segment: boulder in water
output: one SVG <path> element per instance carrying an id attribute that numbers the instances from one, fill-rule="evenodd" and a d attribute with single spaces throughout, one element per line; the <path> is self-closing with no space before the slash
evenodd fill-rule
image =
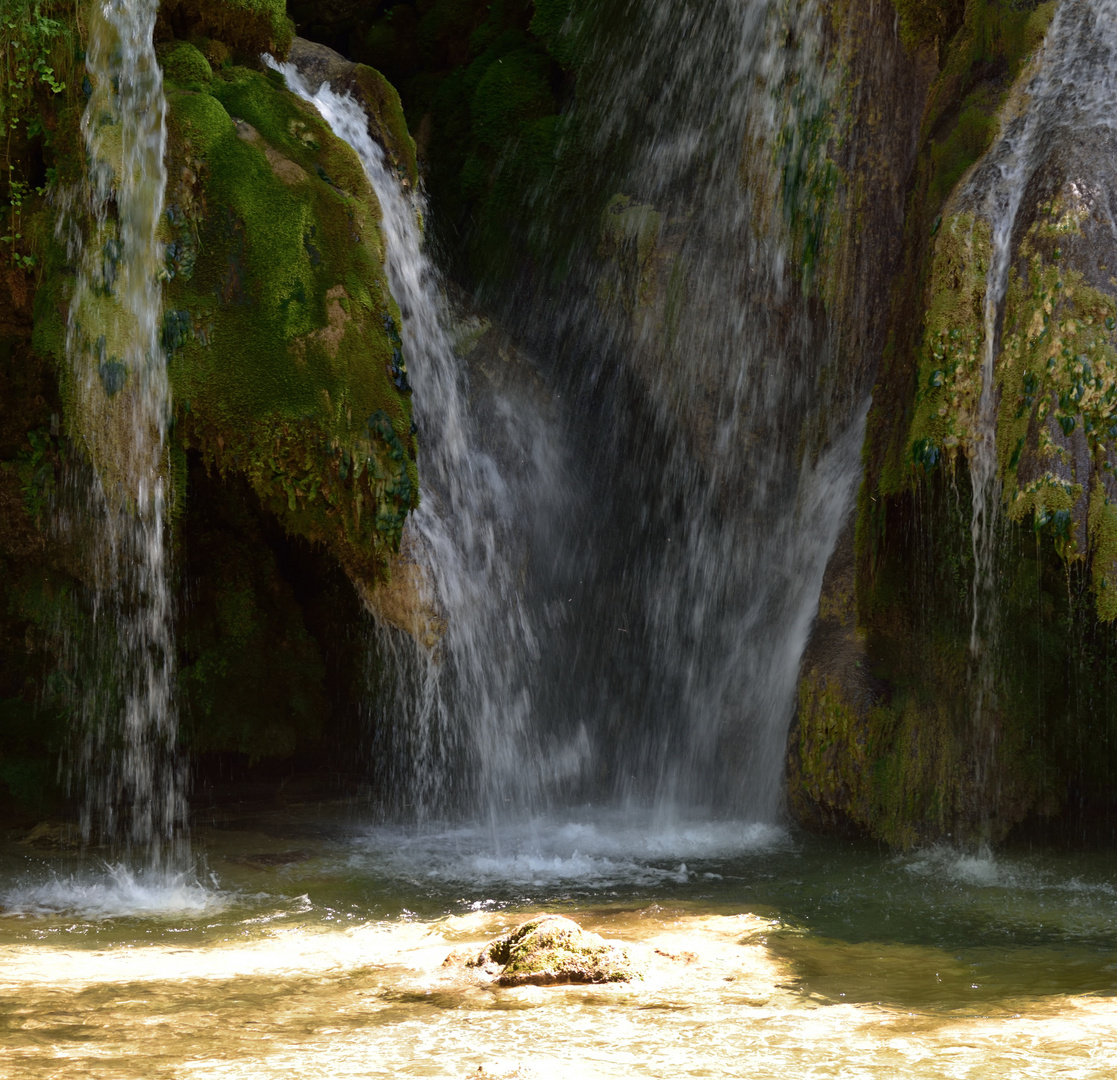
<path id="1" fill-rule="evenodd" d="M 584 931 L 572 920 L 556 915 L 542 915 L 521 924 L 509 933 L 489 943 L 469 966 L 482 968 L 495 975 L 500 986 L 544 985 L 625 982 L 640 978 L 642 974 L 624 947 L 612 945 L 596 934 Z"/>

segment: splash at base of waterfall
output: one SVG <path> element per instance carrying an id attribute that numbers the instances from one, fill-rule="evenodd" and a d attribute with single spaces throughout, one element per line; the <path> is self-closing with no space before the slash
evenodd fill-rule
<path id="1" fill-rule="evenodd" d="M 285 1078 L 506 1075 L 621 1078 L 705 1075 L 887 1075 L 909 1080 L 938 1080 L 947 1075 L 1041 1080 L 1059 1074 L 1108 1077 L 1116 1033 L 1111 927 L 1117 914 L 1117 882 L 1107 854 L 973 856 L 946 847 L 905 857 L 722 821 L 666 824 L 592 811 L 526 823 L 518 829 L 372 830 L 355 827 L 340 808 L 318 807 L 304 814 L 243 809 L 246 819 L 194 830 L 215 882 L 210 891 L 146 892 L 138 879 L 80 896 L 70 883 L 89 882 L 64 853 L 36 855 L 0 842 L 0 1007 L 5 1013 L 4 1063 L 20 1079 L 71 1075 L 147 1079 L 171 1069 L 176 1077 Z M 639 955 L 645 978 L 628 984 L 504 989 L 476 981 L 461 960 L 541 909 L 559 912 Z"/>

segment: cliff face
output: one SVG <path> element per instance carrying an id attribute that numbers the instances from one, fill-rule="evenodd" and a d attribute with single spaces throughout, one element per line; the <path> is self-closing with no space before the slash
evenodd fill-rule
<path id="1" fill-rule="evenodd" d="M 897 15 L 889 5 L 863 5 L 831 0 L 822 4 L 782 4 L 772 14 L 765 32 L 772 45 L 755 64 L 757 85 L 740 89 L 752 114 L 744 144 L 720 150 L 722 171 L 737 165 L 720 222 L 724 234 L 695 241 L 695 192 L 662 205 L 642 204 L 624 192 L 614 195 L 601 213 L 597 254 L 601 262 L 596 296 L 603 313 L 630 349 L 626 359 L 657 408 L 676 417 L 699 461 L 714 469 L 733 371 L 694 361 L 695 350 L 716 351 L 728 312 L 717 310 L 703 263 L 710 243 L 725 246 L 713 268 L 733 280 L 732 302 L 744 308 L 754 336 L 766 336 L 773 354 L 805 354 L 805 371 L 787 371 L 785 378 L 821 383 L 808 431 L 747 432 L 760 446 L 791 437 L 813 454 L 843 430 L 869 389 L 885 339 L 891 282 L 902 263 L 905 213 L 927 95 L 937 73 L 937 42 L 922 39 L 905 49 L 895 31 Z M 768 242 L 786 249 L 790 262 L 776 272 L 762 269 L 767 257 L 754 249 Z M 728 201 L 736 195 L 747 203 L 747 221 L 735 222 Z M 699 327 L 704 319 L 713 326 L 714 344 L 703 341 Z M 777 429 L 788 417 L 774 414 L 770 421 Z M 811 71 L 810 86 L 798 74 Z"/>
<path id="2" fill-rule="evenodd" d="M 1104 804 L 1110 757 L 1114 634 L 1112 510 L 1114 307 L 1111 138 L 1083 110 L 1062 112 L 1059 98 L 1046 101 L 1036 72 L 1057 67 L 1057 43 L 1036 56 L 1054 8 L 969 3 L 961 27 L 943 48 L 941 71 L 928 96 L 904 237 L 904 266 L 892 289 L 892 312 L 866 437 L 866 469 L 856 521 L 828 571 L 816 633 L 803 662 L 798 719 L 789 744 L 789 793 L 798 818 L 818 828 L 860 831 L 901 847 L 945 837 L 999 840 L 1023 820 Z M 987 548 L 974 539 L 974 490 L 985 454 L 993 524 Z M 982 411 L 982 372 L 989 324 L 995 329 L 994 391 Z M 990 265 L 1004 256 L 1004 301 L 989 305 Z M 1060 18 L 1089 21 L 1089 6 L 1067 3 Z M 998 184 L 1019 201 L 1016 215 L 1007 215 Z"/>
<path id="3" fill-rule="evenodd" d="M 173 409 L 164 466 L 171 491 L 172 565 L 176 580 L 182 738 L 195 753 L 240 755 L 244 760 L 318 752 L 324 735 L 358 708 L 363 660 L 358 654 L 359 602 L 340 571 L 375 603 L 396 565 L 406 516 L 418 503 L 417 445 L 398 310 L 387 287 L 379 206 L 355 154 L 257 58 L 261 51 L 287 52 L 293 36 L 281 2 L 164 2 L 155 34 L 167 104 L 167 186 L 160 238 L 166 249 L 160 343 L 167 364 Z M 102 248 L 105 289 L 112 290 L 116 223 L 85 220 L 80 118 L 93 86 L 81 60 L 82 32 L 71 7 L 56 4 L 57 86 L 30 84 L 3 161 L 23 185 L 5 213 L 22 217 L 20 261 L 3 269 L 0 309 L 0 496 L 4 510 L 0 541 L 0 792 L 31 808 L 55 797 L 58 753 L 67 740 L 74 647 L 95 618 L 82 599 L 91 572 L 81 551 L 82 522 L 62 527 L 75 487 L 92 480 L 87 425 L 65 339 L 76 270 L 63 240 L 68 232 Z M 347 63 L 336 76 L 366 105 L 370 126 L 405 186 L 417 183 L 415 153 L 395 90 L 373 69 Z M 126 365 L 112 355 L 111 333 L 93 381 L 107 408 L 128 396 Z"/>

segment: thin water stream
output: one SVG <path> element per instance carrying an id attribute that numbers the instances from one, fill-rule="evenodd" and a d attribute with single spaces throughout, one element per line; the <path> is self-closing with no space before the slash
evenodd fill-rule
<path id="1" fill-rule="evenodd" d="M 1019 237 L 1018 218 L 1033 179 L 1046 160 L 1060 130 L 1073 132 L 1074 138 L 1086 140 L 1096 128 L 1113 128 L 1117 97 L 1112 73 L 1117 51 L 1117 5 L 1110 0 L 1069 0 L 1058 7 L 1022 98 L 1009 108 L 998 140 L 971 177 L 962 198 L 972 201 L 989 230 L 989 253 L 984 300 L 980 399 L 969 463 L 972 488 L 972 539 L 974 562 L 970 650 L 975 670 L 972 707 L 979 778 L 990 770 L 996 750 L 992 726 L 985 720 L 995 708 L 999 629 L 996 550 L 1002 494 L 996 440 L 999 397 L 996 379 L 1004 303 Z"/>
<path id="2" fill-rule="evenodd" d="M 70 368 L 64 389 L 72 401 L 74 435 L 86 461 L 72 469 L 58 509 L 59 526 L 85 559 L 81 612 L 62 629 L 69 641 L 64 676 L 70 686 L 75 728 L 68 763 L 71 785 L 81 801 L 83 836 L 111 842 L 149 868 L 175 864 L 186 855 L 184 782 L 176 744 L 175 659 L 167 518 L 172 497 L 166 459 L 166 437 L 170 416 L 170 391 L 161 341 L 163 248 L 157 236 L 164 203 L 166 127 L 162 77 L 152 41 L 158 0 L 119 0 L 89 4 L 87 68 L 91 88 L 81 127 L 88 163 L 85 183 L 63 194 L 58 229 L 77 274 L 69 307 L 66 347 Z"/>

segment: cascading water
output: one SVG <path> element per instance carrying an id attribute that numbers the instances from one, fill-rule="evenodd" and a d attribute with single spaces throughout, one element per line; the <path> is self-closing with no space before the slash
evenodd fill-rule
<path id="1" fill-rule="evenodd" d="M 363 106 L 324 83 L 312 92 L 293 64 L 277 64 L 291 89 L 316 107 L 334 132 L 356 150 L 380 206 L 389 284 L 403 317 L 402 338 L 414 388 L 414 404 L 421 442 L 422 502 L 407 524 L 405 549 L 445 619 L 444 633 L 427 641 L 377 622 L 375 652 L 382 664 L 376 709 L 385 717 L 375 755 L 387 789 L 399 793 L 408 811 L 421 817 L 461 802 L 485 808 L 538 803 L 547 781 L 553 778 L 554 756 L 545 763 L 533 741 L 531 672 L 541 647 L 537 615 L 526 606 L 518 577 L 529 557 L 533 515 L 543 497 L 552 512 L 560 512 L 563 499 L 562 456 L 553 431 L 530 399 L 496 400 L 497 452 L 486 447 L 469 396 L 465 366 L 454 349 L 451 315 L 421 241 L 421 201 L 407 194 L 370 132 Z"/>
<path id="2" fill-rule="evenodd" d="M 850 381 L 835 392 L 835 340 L 810 293 L 826 230 L 827 150 L 833 111 L 821 13 L 813 2 L 690 5 L 672 0 L 624 4 L 602 23 L 622 27 L 619 42 L 603 32 L 577 107 L 596 127 L 583 142 L 591 150 L 582 172 L 618 194 L 602 215 L 600 246 L 614 251 L 614 271 L 579 277 L 535 306 L 525 332 L 590 358 L 575 373 L 571 393 L 586 405 L 595 392 L 613 402 L 605 430 L 579 431 L 591 457 L 589 477 L 608 477 L 592 494 L 606 504 L 590 536 L 579 538 L 584 579 L 575 616 L 582 640 L 558 652 L 556 667 L 580 670 L 576 685 L 561 683 L 557 712 L 580 718 L 595 736 L 596 790 L 664 812 L 735 813 L 764 820 L 778 817 L 786 734 L 802 651 L 816 609 L 823 571 L 853 497 L 866 386 Z M 563 223 L 583 208 L 561 205 L 551 215 Z M 570 368 L 566 356 L 555 356 L 553 368 Z"/>
<path id="3" fill-rule="evenodd" d="M 623 325 L 601 306 L 599 281 L 579 281 L 533 307 L 524 336 L 593 355 L 589 371 L 552 356 L 554 380 L 571 379 L 568 445 L 583 448 L 576 462 L 558 448 L 555 434 L 521 398 L 504 405 L 513 460 L 531 455 L 528 469 L 498 471 L 478 440 L 433 270 L 422 254 L 415 210 L 387 169 L 358 106 L 321 87 L 313 96 L 290 65 L 282 67 L 292 88 L 317 106 L 337 133 L 358 150 L 382 207 L 390 283 L 402 312 L 423 440 L 424 504 L 409 526 L 448 620 L 445 640 L 425 653 L 386 630 L 380 645 L 403 671 L 392 710 L 411 717 L 409 758 L 426 764 L 397 779 L 419 807 L 433 803 L 433 790 L 474 769 L 482 807 L 519 813 L 571 798 L 653 804 L 661 813 L 736 813 L 769 821 L 778 815 L 784 745 L 798 670 L 829 554 L 851 503 L 864 411 L 832 400 L 828 431 L 814 441 L 801 434 L 824 406 L 820 374 L 832 359 L 833 343 L 802 294 L 822 228 L 828 86 L 816 5 L 718 4 L 699 13 L 667 0 L 623 21 L 641 31 L 598 67 L 584 99 L 602 123 L 592 140 L 601 167 L 584 172 L 639 201 L 627 220 L 673 247 L 684 294 L 663 356 L 657 355 L 656 325 Z M 612 363 L 611 405 L 604 411 L 587 400 Z M 633 423 L 623 401 L 643 397 Z M 845 387 L 845 402 L 859 401 L 865 388 Z M 635 387 L 616 374 L 635 373 Z"/>
<path id="4" fill-rule="evenodd" d="M 81 124 L 89 164 L 87 189 L 70 193 L 59 224 L 77 274 L 69 311 L 67 346 L 70 369 L 66 387 L 75 430 L 90 466 L 71 478 L 69 497 L 61 511 L 62 527 L 82 541 L 87 561 L 85 631 L 71 639 L 71 661 L 79 726 L 71 773 L 83 796 L 83 831 L 141 856 L 150 867 L 176 862 L 186 841 L 183 780 L 176 756 L 173 630 L 165 535 L 169 492 L 165 456 L 170 395 L 160 338 L 162 247 L 157 236 L 165 192 L 165 106 L 161 75 L 152 42 L 158 0 L 109 0 L 90 4 L 86 64 L 92 91 Z"/>
<path id="5" fill-rule="evenodd" d="M 1111 65 L 1117 54 L 1117 4 L 1110 0 L 1069 0 L 1057 9 L 1034 75 L 1025 91 L 1025 107 L 1008 117 L 994 147 L 967 184 L 967 197 L 973 201 L 990 230 L 990 250 L 984 298 L 981 391 L 974 441 L 969 456 L 972 489 L 973 607 L 970 648 L 975 670 L 972 710 L 980 784 L 990 768 L 995 752 L 993 729 L 985 721 L 995 704 L 998 623 L 996 565 L 996 540 L 1001 494 L 996 441 L 997 408 L 996 365 L 1019 211 L 1035 174 L 1047 156 L 1054 132 L 1062 126 L 1074 128 L 1079 139 L 1091 127 L 1112 125 L 1115 100 Z"/>

